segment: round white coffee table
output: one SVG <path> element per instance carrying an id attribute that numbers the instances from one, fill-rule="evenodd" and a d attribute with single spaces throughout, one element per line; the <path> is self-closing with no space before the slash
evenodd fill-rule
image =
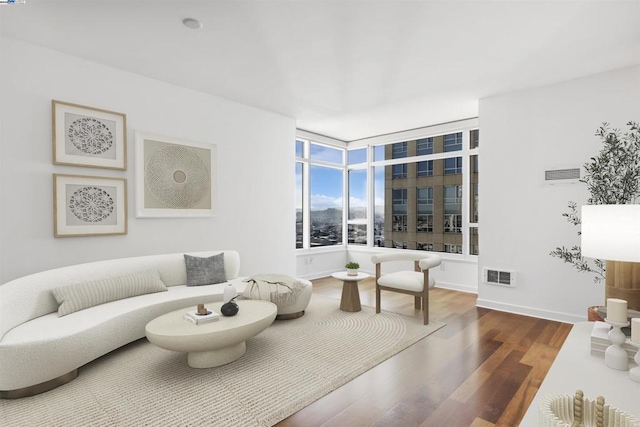
<path id="1" fill-rule="evenodd" d="M 358 272 L 358 275 L 348 275 L 346 271 L 334 273 L 333 272 L 332 277 L 343 281 L 343 287 L 340 306 L 341 311 L 354 312 L 361 311 L 361 306 L 359 292 L 357 284 L 358 281 L 368 278 L 369 274 Z"/>
<path id="2" fill-rule="evenodd" d="M 227 317 L 221 315 L 219 320 L 204 324 L 197 325 L 183 318 L 185 313 L 196 308 L 195 306 L 174 311 L 158 317 L 147 324 L 145 329 L 148 340 L 155 345 L 164 349 L 182 352 L 186 352 L 188 365 L 193 368 L 207 368 L 219 366 L 235 361 L 246 353 L 246 340 L 257 335 L 273 323 L 277 313 L 277 306 L 271 302 L 258 300 L 238 300 L 239 312 L 234 316 Z M 220 313 L 222 302 L 206 304 L 207 309 Z"/>

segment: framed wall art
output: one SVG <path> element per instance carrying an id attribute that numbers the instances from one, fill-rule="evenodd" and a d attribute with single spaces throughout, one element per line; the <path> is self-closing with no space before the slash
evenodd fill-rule
<path id="1" fill-rule="evenodd" d="M 78 175 L 54 174 L 54 237 L 72 237 L 106 235 L 119 235 L 127 233 L 127 185 L 125 178 L 114 178 Z"/>
<path id="2" fill-rule="evenodd" d="M 52 105 L 53 139 L 53 164 L 90 167 L 121 170 L 126 170 L 127 165 L 126 146 L 126 114 L 69 103 L 53 100 Z"/>
<path id="3" fill-rule="evenodd" d="M 216 157 L 216 145 L 136 132 L 136 217 L 198 217 L 213 216 L 215 211 Z"/>

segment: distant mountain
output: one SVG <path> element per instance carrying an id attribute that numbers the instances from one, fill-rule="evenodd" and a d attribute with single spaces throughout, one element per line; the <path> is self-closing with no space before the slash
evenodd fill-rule
<path id="1" fill-rule="evenodd" d="M 324 210 L 311 210 L 310 217 L 312 222 L 321 223 L 340 223 L 342 219 L 342 210 L 335 208 L 329 208 Z M 366 208 L 352 208 L 352 219 L 366 219 Z M 302 222 L 302 209 L 296 209 L 296 222 Z M 383 221 L 383 215 L 376 215 L 375 217 L 376 221 Z M 384 212 L 383 207 L 376 207 L 376 212 Z"/>
<path id="2" fill-rule="evenodd" d="M 324 224 L 340 224 L 342 221 L 342 209 L 330 208 L 325 210 L 315 211 L 311 211 L 310 214 L 311 223 Z"/>

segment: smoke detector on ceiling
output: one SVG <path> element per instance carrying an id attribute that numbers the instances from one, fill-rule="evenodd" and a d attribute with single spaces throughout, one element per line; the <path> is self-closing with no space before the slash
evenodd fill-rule
<path id="1" fill-rule="evenodd" d="M 182 21 L 185 26 L 191 29 L 201 29 L 203 26 L 201 22 L 196 19 L 192 18 L 186 18 L 182 20 Z"/>

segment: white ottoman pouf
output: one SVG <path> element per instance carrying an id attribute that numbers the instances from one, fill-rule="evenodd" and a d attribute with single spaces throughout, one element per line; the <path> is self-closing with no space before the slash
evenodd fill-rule
<path id="1" fill-rule="evenodd" d="M 281 320 L 293 319 L 303 316 L 311 298 L 313 288 L 311 282 L 307 280 L 284 275 L 272 274 L 264 274 L 262 275 L 255 275 L 243 280 L 246 284 L 243 295 L 246 299 L 256 299 L 270 301 L 275 304 L 278 308 L 276 319 Z"/>

